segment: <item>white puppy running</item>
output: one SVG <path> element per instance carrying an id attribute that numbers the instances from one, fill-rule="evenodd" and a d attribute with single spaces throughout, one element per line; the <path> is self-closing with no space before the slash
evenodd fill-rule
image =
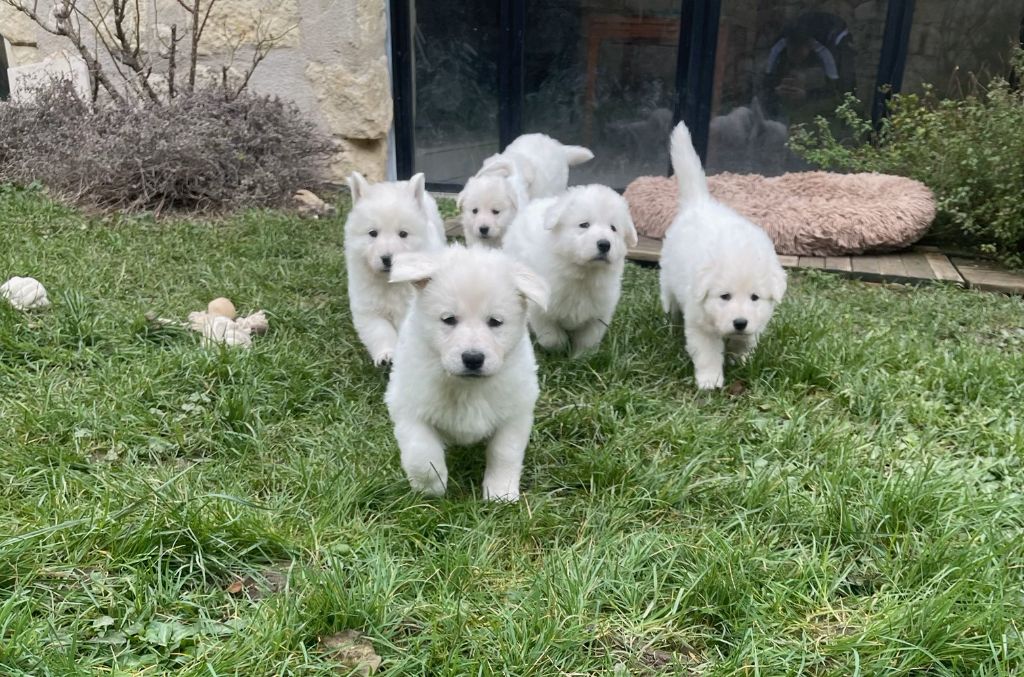
<path id="1" fill-rule="evenodd" d="M 445 244 L 444 227 L 435 200 L 425 189 L 424 174 L 417 174 L 408 181 L 371 184 L 357 171 L 347 180 L 352 194 L 353 205 L 345 224 L 345 251 L 347 266 L 349 303 L 353 322 L 360 338 L 376 366 L 391 361 L 397 340 L 397 329 L 407 310 L 412 294 L 411 284 L 391 285 L 388 278 L 395 256 L 404 252 L 440 250 Z"/>
<path id="2" fill-rule="evenodd" d="M 725 353 L 742 360 L 752 351 L 786 290 L 786 275 L 777 258 L 772 241 L 762 229 L 713 199 L 709 194 L 704 173 L 685 124 L 679 123 L 671 136 L 671 160 L 679 185 L 680 212 L 666 233 L 662 246 L 660 279 L 662 304 L 665 312 L 677 317 L 682 311 L 687 350 L 693 360 L 697 384 L 700 389 L 720 388 L 724 383 L 723 368 Z"/>
<path id="3" fill-rule="evenodd" d="M 590 150 L 581 146 L 565 145 L 547 135 L 535 133 L 520 136 L 507 146 L 503 152 L 487 158 L 476 175 L 469 180 L 457 200 L 465 237 L 468 244 L 482 244 L 496 247 L 501 246 L 503 236 L 515 218 L 526 206 L 529 200 L 559 195 L 567 188 L 570 167 L 586 162 L 594 157 Z"/>
<path id="4" fill-rule="evenodd" d="M 544 308 L 548 293 L 543 279 L 501 251 L 452 245 L 439 253 L 399 254 L 392 267 L 391 280 L 399 284 L 414 284 L 416 291 L 411 308 L 401 327 L 394 363 L 385 397 L 401 454 L 401 463 L 413 490 L 441 496 L 447 487 L 446 443 L 466 445 L 488 439 L 486 468 L 482 486 L 485 499 L 517 501 L 523 458 L 532 427 L 534 406 L 539 392 L 535 359 L 526 326 L 527 300 Z"/>
<path id="5" fill-rule="evenodd" d="M 610 323 L 619 299 L 627 246 L 636 246 L 638 237 L 625 199 L 609 187 L 593 184 L 571 188 L 560 197 L 534 200 L 517 220 L 506 238 L 505 250 L 544 277 L 552 292 L 547 310 L 531 304 L 529 315 L 529 323 L 540 345 L 548 350 L 570 348 L 574 357 L 599 345 Z"/>

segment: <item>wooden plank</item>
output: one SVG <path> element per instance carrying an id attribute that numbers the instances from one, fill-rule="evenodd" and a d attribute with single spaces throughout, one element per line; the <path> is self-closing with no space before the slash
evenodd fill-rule
<path id="1" fill-rule="evenodd" d="M 637 246 L 630 248 L 627 254 L 627 258 L 635 261 L 650 262 L 658 262 L 660 258 L 661 246 L 661 240 L 641 235 Z"/>
<path id="2" fill-rule="evenodd" d="M 793 268 L 799 266 L 799 256 L 783 255 L 778 255 L 779 263 L 784 267 Z"/>
<path id="3" fill-rule="evenodd" d="M 801 256 L 799 259 L 799 267 L 805 268 L 824 269 L 825 265 L 825 257 L 817 257 Z"/>
<path id="4" fill-rule="evenodd" d="M 462 226 L 460 221 L 456 218 L 452 218 L 445 222 L 445 232 L 448 237 L 456 237 L 462 235 Z"/>
<path id="5" fill-rule="evenodd" d="M 878 256 L 879 269 L 882 276 L 887 279 L 905 279 L 908 277 L 907 273 L 899 254 Z"/>
<path id="6" fill-rule="evenodd" d="M 853 271 L 850 257 L 846 256 L 844 257 L 826 257 L 824 266 L 826 270 L 836 271 L 848 273 Z"/>
<path id="7" fill-rule="evenodd" d="M 880 265 L 878 259 L 880 257 L 872 256 L 855 256 L 851 258 L 851 265 L 853 272 L 858 274 L 859 277 L 876 278 L 881 277 Z"/>
<path id="8" fill-rule="evenodd" d="M 934 275 L 936 280 L 953 282 L 957 284 L 965 284 L 964 280 L 957 269 L 945 255 L 937 252 L 924 252 L 924 256 Z"/>
<path id="9" fill-rule="evenodd" d="M 989 262 L 957 258 L 949 259 L 970 286 L 977 289 L 1019 295 L 1024 293 L 1024 274 L 1009 271 Z"/>
<path id="10" fill-rule="evenodd" d="M 908 252 L 900 255 L 904 267 L 908 277 L 916 280 L 929 281 L 933 281 L 937 279 L 934 272 L 928 262 L 923 253 L 917 252 Z"/>

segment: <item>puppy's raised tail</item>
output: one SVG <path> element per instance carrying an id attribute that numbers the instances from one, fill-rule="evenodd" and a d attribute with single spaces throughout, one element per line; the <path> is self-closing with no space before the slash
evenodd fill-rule
<path id="1" fill-rule="evenodd" d="M 562 148 L 568 165 L 571 166 L 582 164 L 594 158 L 593 152 L 586 147 L 573 145 L 563 145 Z"/>
<path id="2" fill-rule="evenodd" d="M 706 200 L 709 196 L 705 174 L 699 157 L 694 149 L 689 131 L 684 122 L 680 122 L 675 128 L 671 135 L 670 153 L 672 166 L 679 186 L 679 201 L 680 207 L 688 206 L 700 201 Z"/>

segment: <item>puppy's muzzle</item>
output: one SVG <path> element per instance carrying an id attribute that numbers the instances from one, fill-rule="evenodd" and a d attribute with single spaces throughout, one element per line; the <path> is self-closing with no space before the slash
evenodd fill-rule
<path id="1" fill-rule="evenodd" d="M 486 359 L 484 353 L 477 351 L 464 351 L 461 356 L 462 363 L 465 369 L 464 375 L 471 376 L 479 376 Z"/>
<path id="2" fill-rule="evenodd" d="M 748 320 L 744 318 L 738 318 L 733 320 L 733 325 L 734 329 L 738 332 L 744 332 L 748 325 Z"/>
<path id="3" fill-rule="evenodd" d="M 386 272 L 391 270 L 392 265 L 392 255 L 382 255 L 380 258 L 383 270 Z"/>
<path id="4" fill-rule="evenodd" d="M 490 234 L 490 227 L 486 226 L 481 226 L 478 230 L 479 234 L 481 238 L 486 239 L 490 237 L 489 232 Z"/>

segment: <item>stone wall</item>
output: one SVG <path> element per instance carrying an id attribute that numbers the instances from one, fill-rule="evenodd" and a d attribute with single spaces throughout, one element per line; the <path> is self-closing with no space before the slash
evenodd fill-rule
<path id="1" fill-rule="evenodd" d="M 331 166 L 331 178 L 338 181 L 355 169 L 374 180 L 385 178 L 388 134 L 393 117 L 386 43 L 386 0 L 218 0 L 210 17 L 200 53 L 205 76 L 214 78 L 224 63 L 246 64 L 259 37 L 255 28 L 261 25 L 260 34 L 279 36 L 272 51 L 255 72 L 250 82 L 250 89 L 293 101 L 312 117 L 336 142 L 336 153 Z M 80 61 L 67 41 L 38 29 L 32 21 L 0 0 L 0 33 L 9 41 L 11 91 L 22 89 L 44 72 L 82 73 Z M 151 49 L 164 51 L 172 23 L 184 27 L 182 12 L 175 0 L 151 0 L 142 5 L 143 25 L 147 26 L 144 43 Z M 183 69 L 179 55 L 178 82 Z"/>

